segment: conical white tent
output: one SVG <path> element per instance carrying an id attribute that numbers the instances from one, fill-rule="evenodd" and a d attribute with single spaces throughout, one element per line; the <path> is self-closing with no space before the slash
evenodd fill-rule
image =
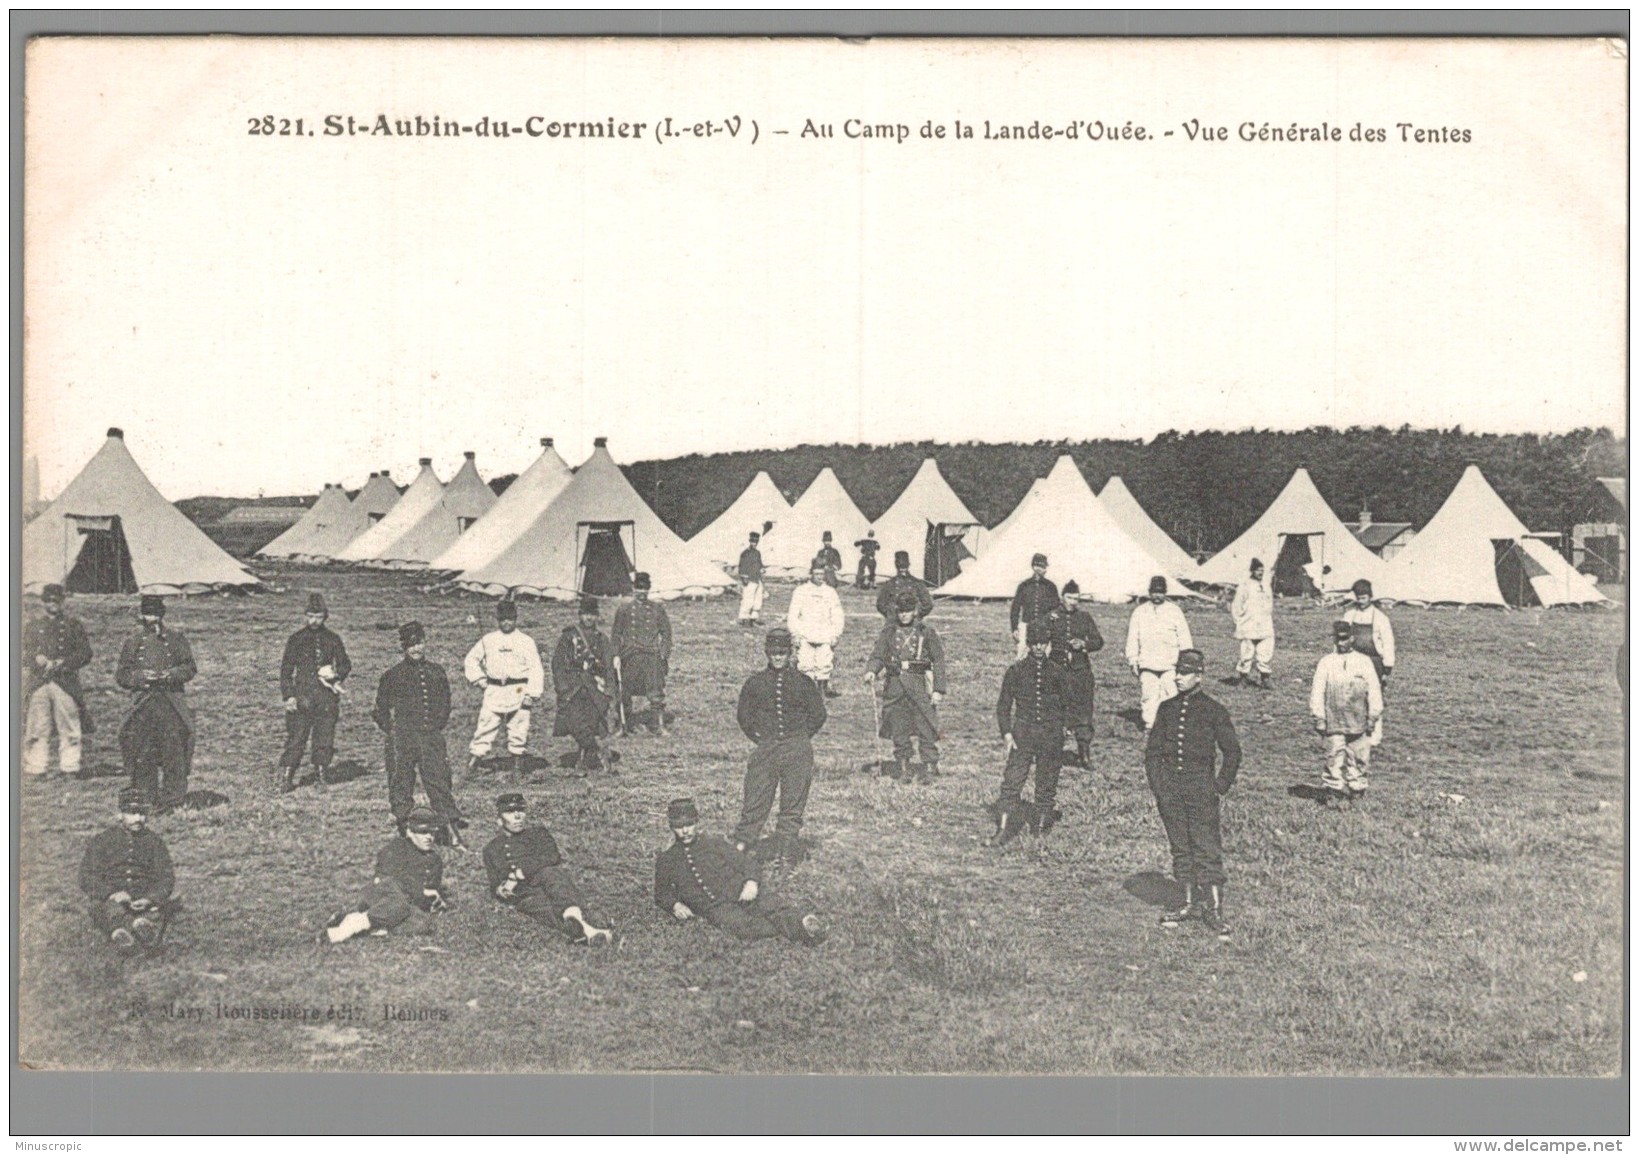
<path id="1" fill-rule="evenodd" d="M 336 555 L 336 560 L 345 562 L 383 564 L 393 557 L 395 544 L 438 507 L 442 499 L 444 487 L 432 469 L 431 458 L 421 458 L 420 472 L 389 512 Z"/>
<path id="2" fill-rule="evenodd" d="M 1299 468 L 1261 517 L 1237 539 L 1189 575 L 1195 580 L 1210 584 L 1235 585 L 1246 579 L 1252 559 L 1262 560 L 1278 591 L 1286 578 L 1282 550 L 1297 564 L 1307 563 L 1304 571 L 1321 590 L 1346 590 L 1360 577 L 1376 582 L 1386 566 L 1382 559 L 1371 553 L 1346 528 L 1320 494 L 1306 468 Z"/>
<path id="3" fill-rule="evenodd" d="M 604 438 L 597 438 L 592 456 L 579 468 L 568 485 L 520 536 L 493 560 L 459 575 L 458 586 L 495 595 L 518 592 L 560 600 L 573 600 L 579 591 L 604 592 L 585 578 L 588 571 L 617 561 L 650 574 L 654 599 L 722 593 L 729 583 L 725 573 L 677 537 L 641 498 L 609 455 Z"/>
<path id="4" fill-rule="evenodd" d="M 759 471 L 739 497 L 718 517 L 689 540 L 689 545 L 700 555 L 711 561 L 726 565 L 735 564 L 746 546 L 750 532 L 762 532 L 765 523 L 772 522 L 778 525 L 789 513 L 792 508 L 766 471 Z"/>
<path id="5" fill-rule="evenodd" d="M 917 472 L 899 496 L 872 526 L 886 558 L 899 550 L 908 551 L 916 565 L 923 556 L 929 525 L 976 523 L 975 517 L 946 481 L 932 457 L 923 461 Z"/>
<path id="6" fill-rule="evenodd" d="M 372 473 L 366 484 L 354 499 L 353 505 L 364 515 L 366 527 L 376 524 L 396 505 L 402 495 L 391 479 L 389 471 L 384 470 L 379 473 Z"/>
<path id="7" fill-rule="evenodd" d="M 985 539 L 987 547 L 990 542 L 1000 540 L 1012 526 L 1019 515 L 1030 506 L 1031 501 L 1045 484 L 1045 478 L 1037 478 L 1032 483 L 1025 496 L 1003 520 L 988 531 Z"/>
<path id="8" fill-rule="evenodd" d="M 454 544 L 465 531 L 476 523 L 495 505 L 497 497 L 477 473 L 474 453 L 469 451 L 456 475 L 444 486 L 439 498 L 407 529 L 365 563 L 393 568 L 422 568 Z"/>
<path id="9" fill-rule="evenodd" d="M 865 537 L 871 525 L 854 503 L 830 467 L 824 467 L 787 514 L 759 544 L 765 567 L 777 576 L 805 576 L 821 546 L 823 531 L 833 533 L 833 544 L 843 556 L 846 569 L 853 550 L 853 542 Z"/>
<path id="10" fill-rule="evenodd" d="M 1049 576 L 1059 585 L 1075 579 L 1083 597 L 1106 602 L 1121 602 L 1146 593 L 1150 579 L 1158 573 L 1171 579 L 1173 594 L 1187 593 L 1178 580 L 1185 575 L 1162 566 L 1111 517 L 1094 494 L 1072 459 L 1065 454 L 1009 517 L 1006 532 L 995 536 L 982 556 L 939 590 L 941 594 L 960 597 L 997 598 L 1013 596 L 1019 582 L 1030 575 L 1032 555 L 1043 552 L 1049 559 Z"/>
<path id="11" fill-rule="evenodd" d="M 22 577 L 25 589 L 33 590 L 56 582 L 78 592 L 186 593 L 231 587 L 254 587 L 262 585 L 157 491 L 130 454 L 119 429 L 109 429 L 106 442 L 56 500 L 23 529 Z"/>
<path id="12" fill-rule="evenodd" d="M 372 473 L 366 484 L 353 499 L 344 514 L 315 529 L 301 545 L 300 552 L 293 555 L 294 559 L 316 563 L 333 561 L 350 544 L 386 515 L 397 503 L 400 497 L 399 491 L 386 473 Z"/>
<path id="13" fill-rule="evenodd" d="M 431 570 L 457 573 L 480 567 L 496 557 L 515 541 L 568 485 L 574 475 L 553 446 L 553 438 L 541 438 L 542 452 L 533 464 L 516 478 L 479 522 L 463 533 L 428 565 Z"/>
<path id="14" fill-rule="evenodd" d="M 1588 578 L 1578 573 L 1545 542 L 1528 536 L 1529 531 L 1489 484 L 1478 467 L 1470 464 L 1439 511 L 1374 581 L 1374 594 L 1380 598 L 1418 602 L 1499 605 L 1539 605 L 1590 604 L 1608 601 Z M 1499 581 L 1499 569 L 1511 575 L 1507 592 Z"/>
<path id="15" fill-rule="evenodd" d="M 1165 569 L 1190 576 L 1197 570 L 1198 564 L 1172 537 L 1155 522 L 1126 487 L 1122 478 L 1118 475 L 1110 478 L 1098 498 L 1110 516 L 1136 541 L 1150 552 Z"/>
<path id="16" fill-rule="evenodd" d="M 335 526 L 361 521 L 363 516 L 353 514 L 353 503 L 340 485 L 326 484 L 316 501 L 297 522 L 257 552 L 257 556 L 270 558 L 293 559 L 313 556 L 312 545 L 314 540 L 329 535 Z"/>

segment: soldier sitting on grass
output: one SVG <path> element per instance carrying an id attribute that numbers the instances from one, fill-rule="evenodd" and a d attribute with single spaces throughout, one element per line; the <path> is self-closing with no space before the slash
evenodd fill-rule
<path id="1" fill-rule="evenodd" d="M 500 833 L 485 846 L 482 855 L 491 893 L 500 901 L 568 938 L 574 945 L 610 945 L 613 941 L 613 929 L 596 926 L 585 910 L 587 902 L 579 883 L 563 864 L 555 839 L 544 826 L 530 823 L 523 793 L 506 793 L 495 799 Z"/>
<path id="2" fill-rule="evenodd" d="M 86 846 L 79 873 L 79 885 L 91 901 L 91 917 L 98 929 L 122 954 L 140 947 L 152 950 L 161 943 L 166 924 L 177 903 L 172 894 L 175 883 L 173 866 L 164 840 L 145 825 L 149 814 L 154 809 L 153 798 L 142 788 L 125 788 L 118 795 L 119 822 L 93 837 Z"/>
<path id="3" fill-rule="evenodd" d="M 442 880 L 443 862 L 434 844 L 437 833 L 445 827 L 445 820 L 429 808 L 418 806 L 411 810 L 404 821 L 402 835 L 392 839 L 376 856 L 374 876 L 353 907 L 333 914 L 320 938 L 334 945 L 362 933 L 384 935 L 393 930 L 414 934 L 431 934 L 433 926 L 428 914 L 442 914 L 451 908 Z"/>

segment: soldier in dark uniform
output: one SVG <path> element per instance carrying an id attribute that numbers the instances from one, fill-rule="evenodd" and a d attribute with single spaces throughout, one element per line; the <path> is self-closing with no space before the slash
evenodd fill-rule
<path id="1" fill-rule="evenodd" d="M 742 551 L 737 564 L 736 573 L 741 583 L 742 593 L 738 616 L 738 624 L 742 626 L 754 626 L 759 620 L 765 593 L 763 582 L 764 566 L 758 545 L 761 534 L 751 531 L 747 547 Z"/>
<path id="2" fill-rule="evenodd" d="M 1028 827 L 1047 834 L 1063 815 L 1054 808 L 1062 758 L 1068 681 L 1064 668 L 1050 659 L 1051 632 L 1047 620 L 1037 620 L 1026 625 L 1027 656 L 1010 667 L 1005 674 L 997 706 L 997 721 L 1008 751 L 997 809 L 998 828 L 991 842 L 995 845 L 1005 844 Z M 1022 788 L 1033 763 L 1035 771 L 1033 801 L 1022 801 Z"/>
<path id="3" fill-rule="evenodd" d="M 467 826 L 453 794 L 444 731 L 451 713 L 450 685 L 443 669 L 425 658 L 426 633 L 420 623 L 412 621 L 399 626 L 400 645 L 406 657 L 381 675 L 372 718 L 387 736 L 391 755 L 387 768 L 389 805 L 394 818 L 404 825 L 414 805 L 414 794 L 418 775 L 430 806 L 448 830 L 452 844 L 459 844 L 458 830 Z"/>
<path id="4" fill-rule="evenodd" d="M 804 914 L 769 895 L 763 888 L 756 865 L 750 857 L 721 837 L 703 836 L 698 833 L 699 815 L 692 798 L 673 800 L 668 807 L 668 821 L 675 842 L 657 857 L 655 873 L 655 901 L 658 908 L 679 922 L 699 917 L 738 939 L 750 941 L 782 936 L 794 942 L 816 945 L 828 936 L 818 914 Z"/>
<path id="5" fill-rule="evenodd" d="M 284 704 L 287 738 L 280 760 L 283 793 L 296 789 L 296 776 L 310 735 L 312 746 L 312 761 L 321 789 L 334 756 L 334 740 L 343 685 L 352 667 L 341 638 L 325 625 L 329 613 L 322 594 L 315 592 L 309 595 L 306 613 L 306 625 L 288 638 L 281 663 L 280 684 Z"/>
<path id="6" fill-rule="evenodd" d="M 579 749 L 574 769 L 582 777 L 591 769 L 606 768 L 614 774 L 606 740 L 610 732 L 607 714 L 613 700 L 611 680 L 614 675 L 609 643 L 597 628 L 599 613 L 597 600 L 588 597 L 580 600 L 579 621 L 563 630 L 551 661 L 557 706 L 553 736 L 573 736 Z"/>
<path id="7" fill-rule="evenodd" d="M 1200 690 L 1205 661 L 1199 650 L 1185 649 L 1179 653 L 1177 668 L 1178 694 L 1160 704 L 1145 750 L 1146 771 L 1170 845 L 1174 877 L 1184 889 L 1184 906 L 1161 915 L 1162 925 L 1170 927 L 1198 915 L 1219 937 L 1228 938 L 1229 928 L 1222 915 L 1222 894 L 1225 881 L 1222 859 L 1219 798 L 1233 787 L 1243 754 L 1226 707 Z M 1218 752 L 1223 755 L 1222 766 L 1216 766 Z"/>
<path id="8" fill-rule="evenodd" d="M 428 915 L 446 913 L 451 904 L 443 883 L 443 862 L 434 845 L 438 831 L 445 828 L 446 819 L 427 808 L 416 806 L 404 816 L 401 835 L 394 837 L 376 856 L 373 878 L 352 907 L 337 912 L 329 919 L 321 939 L 334 945 L 364 932 L 383 935 L 394 929 L 409 934 L 430 934 L 434 927 Z"/>
<path id="9" fill-rule="evenodd" d="M 622 696 L 624 725 L 627 733 L 635 731 L 633 698 L 645 696 L 653 716 L 648 728 L 656 734 L 665 734 L 665 694 L 672 643 L 671 625 L 665 608 L 648 600 L 652 581 L 647 573 L 638 572 L 633 579 L 633 600 L 620 606 L 616 613 L 610 642 L 616 657 L 616 670 Z"/>
<path id="10" fill-rule="evenodd" d="M 814 560 L 825 567 L 825 583 L 833 588 L 837 588 L 839 584 L 837 575 L 842 567 L 842 559 L 840 553 L 833 545 L 833 535 L 830 529 L 822 532 L 822 544 Z"/>
<path id="11" fill-rule="evenodd" d="M 1032 557 L 1032 575 L 1018 586 L 1010 607 L 1010 627 L 1017 643 L 1016 658 L 1022 661 L 1028 645 L 1025 633 L 1027 626 L 1060 608 L 1061 603 L 1057 586 L 1045 576 L 1049 561 L 1044 554 L 1038 553 Z"/>
<path id="12" fill-rule="evenodd" d="M 44 615 L 31 619 L 25 624 L 22 655 L 26 709 L 22 753 L 22 771 L 27 776 L 41 776 L 48 772 L 51 740 L 55 733 L 61 774 L 78 777 L 82 767 L 82 736 L 96 732 L 86 704 L 78 672 L 91 661 L 92 652 L 83 624 L 63 612 L 66 595 L 63 585 L 49 583 L 40 593 Z"/>
<path id="13" fill-rule="evenodd" d="M 161 943 L 167 922 L 177 903 L 173 896 L 175 880 L 172 862 L 163 838 L 146 827 L 147 816 L 153 808 L 151 796 L 145 790 L 128 787 L 118 793 L 119 822 L 94 836 L 87 844 L 79 871 L 79 887 L 90 898 L 90 915 L 99 932 L 123 952 L 139 946 L 151 949 Z"/>
<path id="14" fill-rule="evenodd" d="M 1079 608 L 1079 585 L 1073 580 L 1066 583 L 1062 593 L 1063 609 L 1048 616 L 1052 633 L 1051 657 L 1064 667 L 1067 675 L 1066 726 L 1075 740 L 1077 764 L 1084 768 L 1090 767 L 1090 749 L 1094 726 L 1096 684 L 1090 657 L 1105 645 L 1100 630 L 1091 615 Z"/>
<path id="15" fill-rule="evenodd" d="M 119 732 L 123 760 L 132 785 L 157 797 L 155 813 L 162 814 L 184 805 L 194 743 L 193 715 L 183 695 L 185 686 L 198 672 L 185 636 L 164 626 L 165 604 L 160 596 L 142 595 L 139 609 L 140 629 L 124 643 L 116 670 L 116 684 L 134 694 L 133 707 Z"/>
<path id="16" fill-rule="evenodd" d="M 856 574 L 856 587 L 860 589 L 872 589 L 876 587 L 877 555 L 881 545 L 875 538 L 874 530 L 868 530 L 867 536 L 853 543 L 860 554 Z"/>
<path id="17" fill-rule="evenodd" d="M 595 925 L 585 909 L 588 905 L 580 884 L 564 865 L 555 839 L 544 826 L 530 824 L 523 794 L 510 792 L 495 799 L 500 833 L 484 847 L 482 857 L 491 893 L 500 901 L 568 938 L 574 945 L 612 945 L 613 930 Z"/>
<path id="18" fill-rule="evenodd" d="M 938 776 L 939 749 L 937 743 L 940 736 L 937 709 L 947 689 L 943 647 L 933 627 L 919 620 L 916 596 L 907 589 L 899 594 L 897 622 L 884 626 L 872 654 L 864 682 L 872 686 L 879 677 L 884 677 L 879 736 L 892 739 L 899 781 L 912 781 L 911 761 L 915 744 L 920 746 L 921 770 L 915 780 L 925 783 Z"/>
<path id="19" fill-rule="evenodd" d="M 768 667 L 746 681 L 738 699 L 737 720 L 743 732 L 754 744 L 745 775 L 742 814 L 732 838 L 741 851 L 755 845 L 778 793 L 780 805 L 775 836 L 777 857 L 792 864 L 801 856 L 799 836 L 814 769 L 812 739 L 827 719 L 823 696 L 815 682 L 791 665 L 792 637 L 788 630 L 776 626 L 764 638 Z"/>
<path id="20" fill-rule="evenodd" d="M 878 612 L 891 623 L 897 621 L 897 606 L 901 593 L 911 592 L 917 602 L 917 618 L 924 618 L 932 612 L 934 604 L 928 584 L 909 573 L 910 557 L 907 551 L 900 550 L 894 553 L 895 575 L 880 587 L 876 605 Z"/>

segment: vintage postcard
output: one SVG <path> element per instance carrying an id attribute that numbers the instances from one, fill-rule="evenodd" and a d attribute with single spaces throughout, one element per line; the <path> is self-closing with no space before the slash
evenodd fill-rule
<path id="1" fill-rule="evenodd" d="M 1239 40 L 36 38 L 26 65 L 23 741 L 19 766 L 19 1060 L 45 1070 L 1617 1077 L 1625 1057 L 1628 45 L 1608 39 Z"/>

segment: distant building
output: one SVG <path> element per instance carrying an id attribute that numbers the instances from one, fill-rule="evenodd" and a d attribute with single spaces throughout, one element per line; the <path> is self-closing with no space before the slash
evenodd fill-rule
<path id="1" fill-rule="evenodd" d="M 306 511 L 303 505 L 238 505 L 229 511 L 217 523 L 224 526 L 288 527 L 299 520 Z"/>
<path id="2" fill-rule="evenodd" d="M 1369 507 L 1362 507 L 1357 523 L 1343 523 L 1357 540 L 1371 552 L 1387 561 L 1391 560 L 1415 538 L 1416 532 L 1411 523 L 1387 522 L 1374 521 Z"/>
<path id="3" fill-rule="evenodd" d="M 1594 576 L 1599 582 L 1618 583 L 1627 581 L 1627 531 L 1628 525 L 1627 478 L 1599 478 L 1582 513 L 1583 520 L 1572 528 L 1570 560 L 1578 571 Z"/>

